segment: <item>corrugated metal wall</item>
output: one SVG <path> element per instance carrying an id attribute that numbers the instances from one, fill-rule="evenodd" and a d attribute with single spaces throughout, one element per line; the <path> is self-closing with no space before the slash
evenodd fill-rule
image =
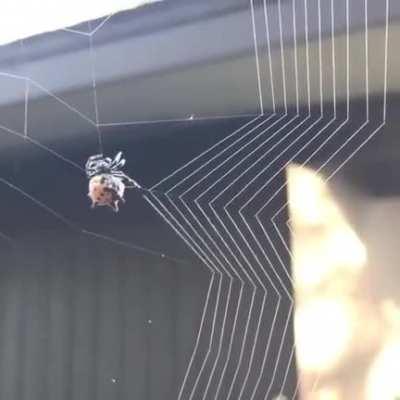
<path id="1" fill-rule="evenodd" d="M 71 400 L 171 399 L 176 398 L 178 387 L 192 349 L 199 317 L 206 275 L 182 264 L 135 252 L 129 249 L 79 235 L 75 238 L 53 234 L 26 240 L 16 248 L 4 248 L 2 252 L 0 291 L 0 398 L 10 400 Z"/>

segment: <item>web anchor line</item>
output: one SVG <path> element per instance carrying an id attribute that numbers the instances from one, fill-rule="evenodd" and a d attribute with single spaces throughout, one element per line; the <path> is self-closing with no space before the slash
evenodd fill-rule
<path id="1" fill-rule="evenodd" d="M 131 187 L 133 189 L 139 193 L 140 193 L 144 196 L 149 195 L 157 196 L 155 195 L 164 196 L 168 196 L 169 198 L 177 200 L 180 197 L 172 195 L 168 193 L 168 194 L 162 191 L 154 189 L 141 187 L 142 186 Z"/>

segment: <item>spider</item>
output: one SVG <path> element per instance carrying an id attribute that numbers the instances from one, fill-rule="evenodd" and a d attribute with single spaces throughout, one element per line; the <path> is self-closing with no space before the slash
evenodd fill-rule
<path id="1" fill-rule="evenodd" d="M 92 200 L 91 208 L 95 208 L 97 206 L 110 206 L 115 212 L 119 212 L 119 201 L 125 202 L 124 193 L 126 188 L 135 188 L 140 189 L 141 187 L 138 183 L 121 171 L 121 169 L 125 164 L 126 160 L 122 158 L 122 152 L 119 152 L 114 159 L 108 157 L 104 158 L 102 154 L 98 154 L 90 157 L 89 158 L 86 164 L 86 174 L 89 180 L 89 186 L 88 197 Z"/>

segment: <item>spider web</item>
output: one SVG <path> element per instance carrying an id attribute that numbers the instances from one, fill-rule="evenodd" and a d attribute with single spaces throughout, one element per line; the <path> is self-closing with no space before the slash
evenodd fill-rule
<path id="1" fill-rule="evenodd" d="M 318 171 L 326 172 L 327 180 L 331 179 L 386 125 L 389 24 L 389 0 L 385 1 L 382 13 L 385 24 L 385 36 L 380 44 L 382 52 L 373 50 L 369 39 L 371 27 L 369 10 L 372 6 L 372 0 L 363 0 L 359 10 L 350 9 L 349 0 L 338 2 L 317 0 L 265 2 L 257 3 L 251 0 L 249 4 L 249 24 L 254 46 L 256 91 L 254 95 L 260 111 L 239 128 L 154 185 L 145 196 L 146 200 L 198 257 L 210 273 L 210 281 L 196 342 L 177 399 L 220 398 L 254 399 L 275 397 L 293 399 L 298 397 L 299 383 L 292 387 L 288 379 L 295 367 L 295 346 L 290 344 L 290 321 L 293 315 L 293 285 L 287 262 L 292 256 L 283 231 L 287 223 L 287 205 L 276 202 L 286 185 L 278 176 L 291 161 L 301 159 L 302 165 L 308 165 L 323 153 L 324 161 L 319 163 Z M 130 121 L 102 122 L 99 104 L 101 100 L 97 84 L 96 37 L 112 19 L 112 15 L 94 23 L 65 29 L 63 33 L 86 42 L 87 73 L 91 76 L 90 110 L 68 102 L 32 76 L 0 70 L 0 78 L 24 97 L 17 117 L 0 114 L 0 129 L 18 141 L 23 141 L 65 164 L 79 176 L 84 174 L 82 166 L 60 150 L 44 144 L 46 139 L 33 135 L 30 128 L 31 98 L 35 91 L 43 93 L 83 124 L 91 136 L 88 155 L 104 151 L 103 130 L 109 127 L 171 122 L 234 118 L 239 115 L 199 116 L 194 113 L 185 118 Z M 73 231 L 163 258 L 168 255 L 110 236 L 88 230 L 6 177 L 1 177 L 0 182 L 55 218 Z M 365 77 L 362 95 L 365 100 L 365 119 L 360 121 L 352 115 L 350 97 L 358 90 L 351 85 L 351 69 Z M 373 114 L 370 108 L 370 68 L 378 69 L 380 75 L 379 90 L 382 96 L 381 108 Z M 363 21 L 361 30 L 362 61 L 354 60 L 350 39 L 350 28 L 357 17 Z M 327 144 L 339 136 L 341 140 L 335 151 L 325 154 Z M 337 94 L 340 90 L 345 92 L 345 110 L 339 110 Z M 325 46 L 322 24 L 329 26 L 329 45 Z M 272 337 L 281 337 L 277 353 L 271 347 Z M 312 114 L 312 98 L 318 98 L 318 114 Z M 278 32 L 278 43 L 272 41 L 272 32 Z M 0 233 L 0 239 L 14 240 L 5 233 Z M 300 104 L 305 97 L 307 106 L 305 113 Z M 233 345 L 238 345 L 239 354 L 233 355 Z M 266 369 L 273 371 L 269 379 L 265 379 Z M 332 170 L 327 169 L 335 160 L 337 166 Z M 337 59 L 346 59 L 343 65 L 337 65 Z M 267 316 L 267 310 L 273 309 L 272 319 Z M 242 189 L 232 191 L 238 181 Z M 337 39 L 337 35 L 344 32 L 344 40 Z M 319 387 L 317 377 L 312 391 Z M 233 368 L 233 373 L 228 377 L 227 371 Z M 382 68 L 376 68 L 383 58 Z M 266 106 L 270 98 L 272 109 Z M 312 26 L 318 29 L 310 33 Z"/>

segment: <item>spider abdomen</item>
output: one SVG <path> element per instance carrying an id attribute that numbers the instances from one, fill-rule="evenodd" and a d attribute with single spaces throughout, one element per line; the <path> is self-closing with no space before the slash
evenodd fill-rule
<path id="1" fill-rule="evenodd" d="M 89 182 L 89 188 L 88 195 L 92 202 L 92 207 L 99 206 L 108 206 L 112 208 L 116 211 L 118 211 L 118 205 L 119 201 L 124 201 L 124 197 L 125 185 L 121 178 L 114 176 L 110 174 L 100 174 L 92 177 Z"/>

